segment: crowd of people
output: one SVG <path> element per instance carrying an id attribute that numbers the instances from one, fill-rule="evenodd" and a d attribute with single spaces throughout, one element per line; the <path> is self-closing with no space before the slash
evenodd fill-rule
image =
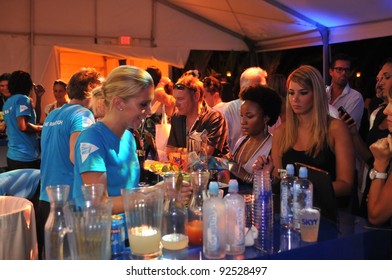
<path id="1" fill-rule="evenodd" d="M 45 187 L 51 185 L 70 185 L 70 200 L 82 194 L 81 185 L 101 182 L 104 186 L 104 194 L 113 198 L 113 213 L 122 213 L 124 209 L 121 197 L 121 188 L 135 188 L 144 179 L 141 158 L 159 159 L 155 146 L 155 125 L 161 123 L 163 114 L 168 118 L 171 128 L 168 138 L 167 152 L 182 151 L 187 148 L 188 136 L 195 132 L 206 134 L 206 156 L 226 159 L 232 163 L 229 168 L 231 177 L 239 180 L 241 185 L 252 185 L 254 169 L 268 169 L 277 183 L 280 178 L 280 171 L 289 163 L 300 162 L 329 172 L 339 208 L 368 218 L 371 223 L 378 225 L 389 223 L 392 216 L 392 208 L 389 203 L 392 198 L 392 180 L 390 162 L 392 158 L 392 59 L 387 59 L 377 76 L 376 92 L 381 104 L 368 114 L 361 93 L 351 88 L 348 81 L 353 72 L 352 59 L 346 55 L 337 55 L 332 61 L 329 71 L 332 81 L 330 85 L 325 85 L 320 72 L 310 65 L 301 65 L 286 78 L 283 74 L 269 74 L 259 67 L 249 67 L 241 75 L 238 99 L 227 102 L 222 101 L 222 87 L 219 76 L 211 75 L 201 78 L 198 71 L 186 71 L 175 83 L 163 75 L 157 67 L 150 67 L 145 70 L 132 66 L 125 65 L 115 68 L 105 79 L 93 68 L 84 68 L 73 74 L 68 83 L 57 79 L 53 84 L 53 94 L 56 100 L 44 107 L 45 119 L 41 125 L 37 119 L 37 112 L 41 110 L 41 97 L 45 90 L 34 84 L 29 73 L 17 71 L 0 75 L 1 109 L 5 124 L 0 127 L 0 132 L 6 131 L 8 138 L 7 166 L 8 171 L 20 169 L 40 169 L 39 201 L 36 206 L 40 257 L 43 258 L 44 226 L 50 210 L 50 203 Z M 370 127 L 364 140 L 359 133 L 363 117 L 369 118 Z M 192 193 L 188 185 L 182 191 L 185 197 Z M 33 91 L 36 96 L 35 104 L 30 96 Z"/>

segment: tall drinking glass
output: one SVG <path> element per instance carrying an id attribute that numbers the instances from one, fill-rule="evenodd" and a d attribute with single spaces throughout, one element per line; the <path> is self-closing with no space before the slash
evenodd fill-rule
<path id="1" fill-rule="evenodd" d="M 69 243 L 72 244 L 73 251 L 72 258 L 80 260 L 107 260 L 111 258 L 111 225 L 112 209 L 113 203 L 111 198 L 105 197 L 85 198 L 84 196 L 80 196 L 66 204 L 66 222 L 70 232 L 68 236 Z"/>
<path id="2" fill-rule="evenodd" d="M 84 198 L 88 200 L 89 199 L 93 199 L 104 196 L 103 195 L 104 189 L 104 184 L 98 183 L 95 183 L 91 184 L 83 184 L 82 186 L 82 190 Z"/>

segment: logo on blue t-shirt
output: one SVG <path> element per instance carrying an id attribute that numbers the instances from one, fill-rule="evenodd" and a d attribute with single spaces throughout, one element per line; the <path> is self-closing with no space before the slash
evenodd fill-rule
<path id="1" fill-rule="evenodd" d="M 98 147 L 90 143 L 81 143 L 80 146 L 80 151 L 82 162 L 82 163 L 87 159 L 90 154 L 98 150 Z"/>
<path id="2" fill-rule="evenodd" d="M 28 110 L 28 107 L 25 105 L 20 105 L 20 112 L 22 112 Z"/>
<path id="3" fill-rule="evenodd" d="M 90 126 L 94 123 L 92 119 L 88 118 L 89 117 L 82 116 L 82 127 L 85 128 Z"/>

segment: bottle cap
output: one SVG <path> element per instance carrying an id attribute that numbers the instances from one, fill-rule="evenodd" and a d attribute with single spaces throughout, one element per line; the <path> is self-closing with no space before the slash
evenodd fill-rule
<path id="1" fill-rule="evenodd" d="M 238 185 L 238 181 L 235 179 L 230 179 L 229 183 L 229 187 L 228 191 L 231 192 L 238 192 L 239 187 Z"/>
<path id="2" fill-rule="evenodd" d="M 308 176 L 308 171 L 306 167 L 300 167 L 299 172 L 299 177 L 302 178 L 307 178 Z"/>
<path id="3" fill-rule="evenodd" d="M 286 167 L 286 174 L 290 175 L 294 175 L 294 165 L 292 164 L 287 164 Z"/>
<path id="4" fill-rule="evenodd" d="M 211 183 L 210 181 L 209 188 L 209 192 L 212 194 L 218 194 L 219 192 L 219 186 L 217 182 L 216 181 L 212 181 Z"/>

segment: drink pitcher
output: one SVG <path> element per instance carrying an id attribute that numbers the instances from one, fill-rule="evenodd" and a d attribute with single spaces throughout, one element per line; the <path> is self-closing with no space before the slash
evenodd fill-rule
<path id="1" fill-rule="evenodd" d="M 85 199 L 82 195 L 65 206 L 66 212 L 66 221 L 69 232 L 67 236 L 67 239 L 71 246 L 72 259 L 87 260 L 107 260 L 111 258 L 111 219 L 113 203 L 110 197 L 99 197 L 92 199 Z"/>
<path id="2" fill-rule="evenodd" d="M 163 208 L 164 190 L 163 188 L 155 186 L 151 186 L 149 187 L 141 187 L 130 189 L 122 189 L 122 195 L 124 204 L 128 236 L 132 259 L 156 259 L 160 257 L 162 253 L 161 244 L 161 228 Z"/>

